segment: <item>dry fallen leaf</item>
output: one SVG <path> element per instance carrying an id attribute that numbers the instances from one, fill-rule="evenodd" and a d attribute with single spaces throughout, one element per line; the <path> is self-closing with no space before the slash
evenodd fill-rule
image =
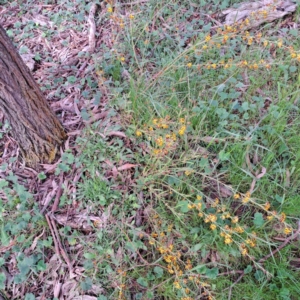
<path id="1" fill-rule="evenodd" d="M 134 168 L 139 165 L 135 164 L 132 164 L 126 163 L 128 164 L 124 164 L 124 165 L 117 168 L 118 171 L 122 171 L 127 170 L 133 168 Z"/>

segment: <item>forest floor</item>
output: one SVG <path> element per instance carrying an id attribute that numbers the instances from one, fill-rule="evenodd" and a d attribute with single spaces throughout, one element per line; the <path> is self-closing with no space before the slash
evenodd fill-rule
<path id="1" fill-rule="evenodd" d="M 299 140 L 300 110 L 300 72 L 299 6 L 290 1 L 270 1 L 268 6 L 244 7 L 244 17 L 237 23 L 230 22 L 228 7 L 236 20 L 242 1 L 194 1 L 184 0 L 96 1 L 70 0 L 48 1 L 30 0 L 22 1 L 0 0 L 0 22 L 18 49 L 67 132 L 69 137 L 60 150 L 61 155 L 55 164 L 42 164 L 37 171 L 25 166 L 4 115 L 0 115 L 0 299 L 58 299 L 62 300 L 151 299 L 159 300 L 230 299 L 300 299 L 300 146 Z"/>

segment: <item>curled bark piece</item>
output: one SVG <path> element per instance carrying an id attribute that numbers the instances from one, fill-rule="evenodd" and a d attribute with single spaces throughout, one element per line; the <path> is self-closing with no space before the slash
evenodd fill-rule
<path id="1" fill-rule="evenodd" d="M 89 45 L 82 50 L 87 52 L 92 53 L 94 52 L 96 43 L 95 42 L 95 36 L 96 28 L 95 21 L 94 19 L 97 7 L 97 5 L 96 3 L 92 3 L 90 8 L 88 20 L 88 23 L 90 27 L 89 32 Z"/>

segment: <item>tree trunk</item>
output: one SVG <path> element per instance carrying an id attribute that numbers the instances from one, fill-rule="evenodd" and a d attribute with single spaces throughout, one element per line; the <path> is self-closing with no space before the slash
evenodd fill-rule
<path id="1" fill-rule="evenodd" d="M 0 107 L 8 121 L 12 129 L 12 135 L 19 145 L 21 152 L 26 164 L 34 168 L 40 163 L 51 163 L 55 158 L 58 147 L 66 137 L 63 127 L 54 113 L 51 109 L 38 85 L 7 35 L 4 29 L 0 26 Z"/>

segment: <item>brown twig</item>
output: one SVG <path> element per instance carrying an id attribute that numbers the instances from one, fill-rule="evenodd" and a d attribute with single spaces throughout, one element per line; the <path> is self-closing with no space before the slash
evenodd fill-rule
<path id="1" fill-rule="evenodd" d="M 218 276 L 229 275 L 234 274 L 232 275 L 237 274 L 242 274 L 245 272 L 242 270 L 233 270 L 231 271 L 223 272 L 218 274 Z"/>
<path id="2" fill-rule="evenodd" d="M 53 238 L 55 249 L 55 251 L 59 258 L 61 258 L 60 255 L 59 247 L 58 244 L 54 230 L 53 230 L 51 222 L 49 217 L 46 213 L 45 217 L 47 221 L 49 228 L 51 232 L 51 234 Z"/>
<path id="3" fill-rule="evenodd" d="M 148 0 L 138 0 L 138 1 L 126 3 L 121 3 L 118 5 L 122 6 L 135 5 L 144 3 L 150 1 Z"/>
<path id="4" fill-rule="evenodd" d="M 61 196 L 63 191 L 62 187 L 63 183 L 63 172 L 61 172 L 60 177 L 59 184 L 57 190 L 56 195 L 51 211 L 53 214 L 56 211 L 59 205 L 60 199 Z"/>
<path id="5" fill-rule="evenodd" d="M 245 274 L 243 270 L 241 273 L 241 274 L 237 279 L 229 288 L 228 299 L 230 300 L 231 298 L 232 290 L 233 286 L 237 284 L 243 277 Z"/>
<path id="6" fill-rule="evenodd" d="M 72 264 L 67 254 L 63 248 L 62 243 L 61 243 L 58 231 L 56 227 L 55 221 L 50 216 L 46 214 L 45 217 L 49 226 L 54 243 L 55 247 L 55 251 L 60 259 L 62 257 L 66 263 L 69 269 L 69 272 L 72 273 L 73 267 L 72 269 Z"/>
<path id="7" fill-rule="evenodd" d="M 298 220 L 298 228 L 296 232 L 294 233 L 289 237 L 277 248 L 270 253 L 259 260 L 258 263 L 262 263 L 268 259 L 269 258 L 273 256 L 283 248 L 291 241 L 297 237 L 300 233 L 300 220 Z"/>
<path id="8" fill-rule="evenodd" d="M 55 232 L 59 248 L 61 254 L 68 266 L 70 273 L 72 272 L 73 268 L 72 269 L 72 264 L 67 254 L 64 249 L 62 244 L 60 238 L 58 231 L 56 227 L 55 220 L 51 218 L 50 218 L 53 230 Z"/>

